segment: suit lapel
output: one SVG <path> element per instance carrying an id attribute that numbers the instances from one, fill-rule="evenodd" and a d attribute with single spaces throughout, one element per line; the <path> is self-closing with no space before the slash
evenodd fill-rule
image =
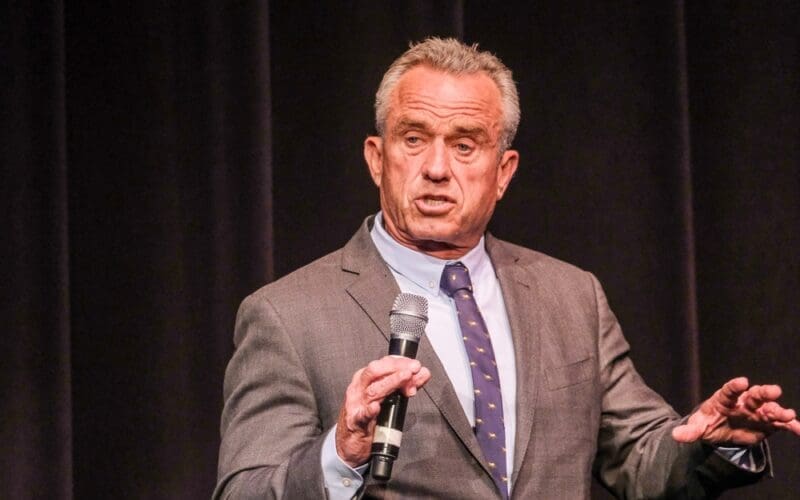
<path id="1" fill-rule="evenodd" d="M 346 265 L 348 260 L 356 259 L 354 255 L 348 255 L 348 249 L 353 250 L 351 246 L 356 238 L 354 238 L 345 248 L 343 256 L 343 270 L 354 273 L 357 275 L 352 283 L 347 288 L 347 292 L 370 318 L 377 328 L 386 339 L 388 344 L 390 336 L 388 319 L 395 298 L 400 291 L 390 271 L 374 248 L 372 252 L 364 254 L 366 258 L 356 266 Z"/>
<path id="2" fill-rule="evenodd" d="M 515 255 L 509 246 L 487 234 L 487 250 L 492 260 L 501 288 L 511 329 L 514 346 L 517 384 L 516 393 L 516 426 L 514 462 L 512 480 L 516 478 L 521 468 L 531 436 L 534 419 L 534 408 L 541 382 L 538 378 L 540 359 L 540 330 L 545 323 L 540 298 L 541 294 L 534 276 L 518 262 L 519 257 Z"/>
<path id="3" fill-rule="evenodd" d="M 395 298 L 400 291 L 395 279 L 375 247 L 369 235 L 374 217 L 369 217 L 357 233 L 343 249 L 342 270 L 358 275 L 347 288 L 347 292 L 370 318 L 388 342 L 390 335 L 388 318 Z M 446 421 L 477 461 L 490 473 L 479 445 L 445 370 L 427 337 L 423 336 L 420 343 L 417 359 L 431 371 L 431 380 L 423 387 L 422 393 L 427 395 L 443 416 Z"/>
<path id="4" fill-rule="evenodd" d="M 437 407 L 450 427 L 473 456 L 483 467 L 487 474 L 491 475 L 483 453 L 461 405 L 450 380 L 439 359 L 427 338 L 423 336 L 418 357 L 424 366 L 428 367 L 432 375 L 431 380 L 424 386 L 423 390 Z"/>

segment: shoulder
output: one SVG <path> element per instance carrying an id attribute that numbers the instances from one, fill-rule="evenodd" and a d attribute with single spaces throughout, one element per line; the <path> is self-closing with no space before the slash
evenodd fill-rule
<path id="1" fill-rule="evenodd" d="M 342 248 L 324 256 L 270 283 L 263 286 L 246 297 L 242 303 L 242 307 L 255 304 L 261 304 L 268 302 L 275 304 L 307 304 L 323 294 L 337 283 L 341 285 L 344 278 L 341 265 Z"/>
<path id="2" fill-rule="evenodd" d="M 496 268 L 510 268 L 533 274 L 540 279 L 574 282 L 584 282 L 594 280 L 593 275 L 580 267 L 544 253 L 496 238 L 488 234 L 486 241 L 487 250 Z"/>
<path id="3" fill-rule="evenodd" d="M 244 298 L 238 308 L 234 341 L 238 345 L 244 337 L 255 332 L 256 336 L 263 339 L 265 332 L 271 332 L 270 336 L 276 335 L 277 331 L 295 332 L 304 330 L 303 324 L 309 326 L 323 320 L 327 317 L 326 311 L 341 309 L 346 293 L 341 268 L 341 250 L 337 250 L 278 279 L 261 287 Z"/>
<path id="4" fill-rule="evenodd" d="M 537 300 L 549 303 L 551 307 L 561 311 L 564 307 L 577 311 L 596 311 L 599 304 L 605 302 L 605 296 L 601 285 L 593 274 L 577 266 L 541 252 L 492 237 L 486 237 L 487 249 L 498 277 L 503 285 L 513 287 L 520 283 L 520 290 L 525 290 L 535 295 Z"/>
<path id="5" fill-rule="evenodd" d="M 245 299 L 245 303 L 255 301 L 271 300 L 288 303 L 311 299 L 323 298 L 334 290 L 342 290 L 355 280 L 361 272 L 371 272 L 377 264 L 382 262 L 369 235 L 369 231 L 372 218 L 368 217 L 344 247 L 334 251 L 260 288 Z"/>
<path id="6" fill-rule="evenodd" d="M 343 247 L 320 258 L 257 290 L 243 301 L 240 311 L 249 307 L 269 307 L 286 315 L 304 320 L 319 316 L 324 311 L 330 312 L 342 308 L 344 304 L 353 305 L 347 292 L 354 287 L 385 288 L 391 275 L 373 243 L 369 234 L 372 218 L 368 217 L 348 242 Z"/>

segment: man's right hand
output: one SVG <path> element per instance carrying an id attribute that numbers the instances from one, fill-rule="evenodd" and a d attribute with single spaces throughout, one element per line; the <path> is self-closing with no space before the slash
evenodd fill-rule
<path id="1" fill-rule="evenodd" d="M 338 455 L 351 467 L 357 467 L 369 461 L 374 429 L 382 400 L 398 389 L 407 397 L 411 397 L 429 380 L 431 375 L 428 369 L 423 367 L 418 360 L 403 357 L 385 356 L 379 360 L 373 361 L 355 373 L 347 389 L 345 401 L 338 418 L 335 440 Z"/>

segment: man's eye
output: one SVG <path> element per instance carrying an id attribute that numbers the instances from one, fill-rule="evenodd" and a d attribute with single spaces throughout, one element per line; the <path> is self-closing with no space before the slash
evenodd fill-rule
<path id="1" fill-rule="evenodd" d="M 417 145 L 421 142 L 421 138 L 417 136 L 407 136 L 405 140 L 408 145 Z"/>
<path id="2" fill-rule="evenodd" d="M 470 144 L 464 143 L 456 143 L 456 148 L 459 153 L 464 153 L 464 154 L 472 152 L 474 148 Z"/>

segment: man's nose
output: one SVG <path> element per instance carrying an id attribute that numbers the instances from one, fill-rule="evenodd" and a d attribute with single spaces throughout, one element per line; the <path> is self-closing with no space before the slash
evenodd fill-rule
<path id="1" fill-rule="evenodd" d="M 436 182 L 440 182 L 449 179 L 450 175 L 450 157 L 448 153 L 447 146 L 443 139 L 435 139 L 428 150 L 428 153 L 423 166 L 423 173 L 427 179 Z"/>

